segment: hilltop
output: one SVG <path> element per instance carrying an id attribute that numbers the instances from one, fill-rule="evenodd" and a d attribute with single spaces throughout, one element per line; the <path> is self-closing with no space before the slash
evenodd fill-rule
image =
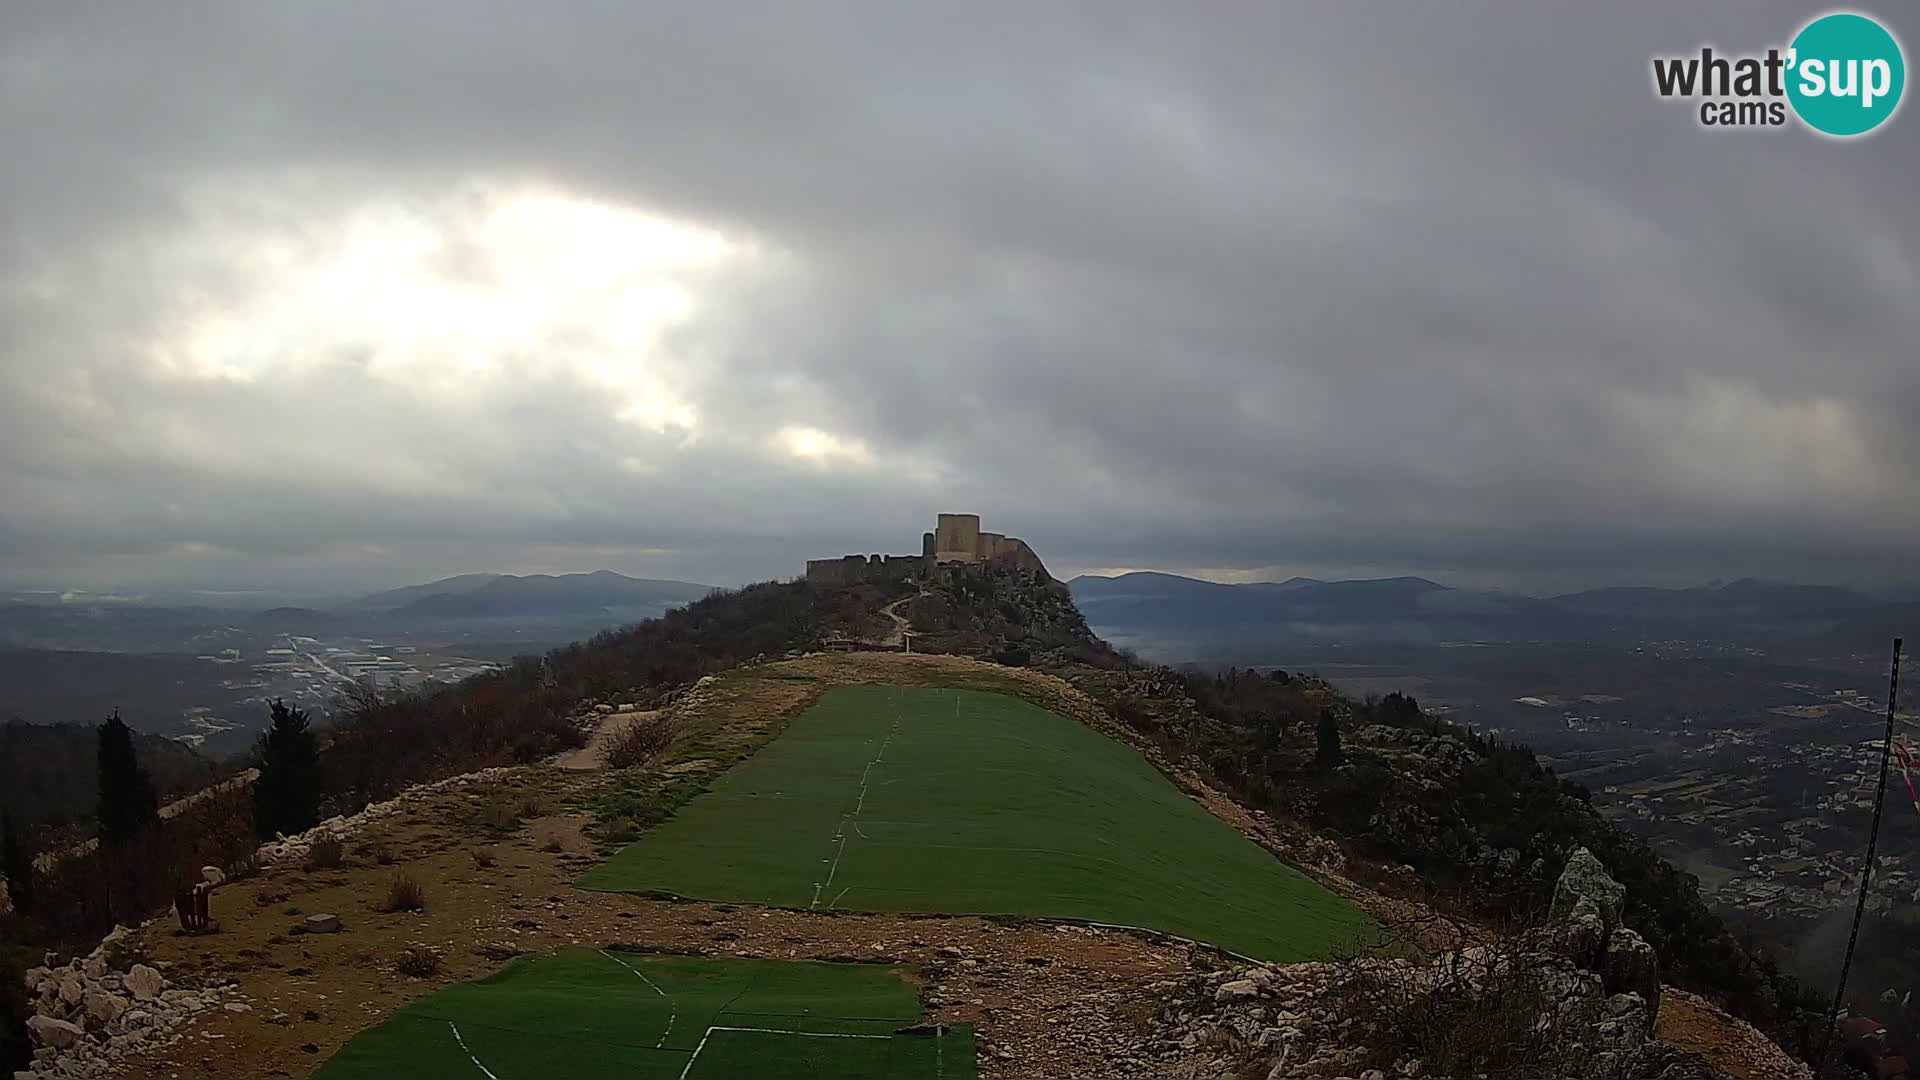
<path id="1" fill-rule="evenodd" d="M 136 1063 L 220 1074 L 319 1058 L 407 1000 L 454 980 L 487 973 L 512 954 L 580 945 L 780 958 L 886 958 L 920 981 L 932 1022 L 970 1027 L 984 1076 L 1200 1068 L 1241 1014 L 1212 1017 L 1183 1004 L 1189 970 L 1227 970 L 1235 962 L 1212 945 L 1031 915 L 1003 924 L 964 912 L 939 917 L 810 911 L 810 904 L 723 895 L 724 880 L 685 889 L 696 897 L 579 891 L 574 879 L 617 850 L 684 826 L 676 814 L 749 759 L 846 684 L 968 688 L 1018 699 L 1125 745 L 1218 822 L 1380 922 L 1403 944 L 1443 954 L 1538 921 L 1578 848 L 1592 850 L 1624 900 L 1602 925 L 1601 940 L 1641 949 L 1668 983 L 1696 990 L 1791 1044 L 1803 1044 L 1811 1021 L 1806 998 L 1763 959 L 1748 954 L 1705 909 L 1689 879 L 1599 818 L 1577 786 L 1562 783 L 1520 747 L 1498 744 L 1428 715 L 1409 698 L 1354 702 L 1318 680 L 1284 673 L 1189 674 L 1147 665 L 1094 637 L 1066 589 L 1039 569 L 1005 564 L 949 567 L 920 579 L 840 587 L 790 581 L 708 596 L 661 617 L 441 689 L 359 697 L 335 720 L 325 756 L 330 811 L 349 816 L 325 828 L 347 837 L 344 861 L 316 864 L 311 837 L 261 849 L 257 879 L 218 892 L 222 934 L 178 940 L 150 926 L 143 939 L 181 982 L 210 989 L 235 976 L 249 1009 L 182 1016 L 172 1034 L 222 1037 L 220 1056 L 154 1047 Z M 638 768 L 578 771 L 549 765 L 595 730 L 653 729 L 670 733 L 670 746 Z M 804 656 L 830 638 L 882 639 L 892 611 L 912 623 L 915 648 L 949 655 Z M 411 915 L 378 912 L 397 869 L 425 883 L 426 908 Z M 1347 985 L 1286 964 L 1246 975 L 1278 985 Z M 289 938 L 286 929 L 315 911 L 343 916 L 343 934 Z M 249 873 L 251 847 L 218 855 L 203 847 L 182 857 Z M 390 974 L 416 946 L 437 956 L 426 976 Z M 850 881 L 882 882 L 855 847 Z M 1229 1036 L 1266 1063 L 1259 1030 Z M 880 763 L 891 736 L 858 728 Z M 1316 1054 L 1347 1052 L 1315 1035 Z M 1228 978 L 1206 989 L 1226 1002 Z M 1636 1017 L 1653 1024 L 1644 993 Z M 1690 1044 L 1718 1055 L 1712 1037 Z M 1043 1022 L 1071 1016 L 1071 1031 Z"/>

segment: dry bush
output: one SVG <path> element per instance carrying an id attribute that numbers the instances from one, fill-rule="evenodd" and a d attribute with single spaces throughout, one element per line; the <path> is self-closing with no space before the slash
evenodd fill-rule
<path id="1" fill-rule="evenodd" d="M 392 865 L 395 861 L 395 856 L 389 844 L 384 841 L 375 841 L 365 846 L 365 852 L 368 858 L 378 865 L 385 866 Z"/>
<path id="2" fill-rule="evenodd" d="M 541 851 L 549 853 L 559 853 L 564 851 L 564 845 L 557 835 L 550 835 L 540 847 Z"/>
<path id="3" fill-rule="evenodd" d="M 476 820 L 481 827 L 494 832 L 510 832 L 518 826 L 520 820 L 519 809 L 508 793 L 504 789 L 496 788 L 490 791 L 483 798 Z"/>
<path id="4" fill-rule="evenodd" d="M 403 949 L 396 961 L 395 966 L 400 973 L 419 978 L 431 977 L 440 970 L 442 959 L 440 951 L 431 947 L 419 944 L 412 944 Z"/>
<path id="5" fill-rule="evenodd" d="M 1604 1074 L 1583 1037 L 1597 1018 L 1583 1013 L 1581 1004 L 1562 1002 L 1554 983 L 1554 968 L 1541 959 L 1551 951 L 1551 940 L 1542 930 L 1502 937 L 1474 949 L 1443 954 L 1434 962 L 1421 967 L 1372 949 L 1374 955 L 1345 954 L 1336 960 L 1335 998 L 1339 1014 L 1367 1033 L 1368 1065 L 1390 1070 L 1399 1059 L 1418 1058 L 1434 1076 L 1479 1076 L 1499 1080 L 1533 1080 L 1545 1076 L 1599 1080 Z"/>
<path id="6" fill-rule="evenodd" d="M 423 911 L 427 905 L 424 887 L 404 870 L 395 874 L 390 881 L 385 899 L 379 910 L 390 913 Z"/>
<path id="7" fill-rule="evenodd" d="M 546 811 L 545 803 L 538 793 L 528 792 L 521 795 L 518 804 L 517 810 L 520 818 L 537 818 L 545 815 Z"/>
<path id="8" fill-rule="evenodd" d="M 341 839 L 331 834 L 325 834 L 312 841 L 305 860 L 305 870 L 312 871 L 326 869 L 336 869 L 342 866 L 345 860 L 345 846 Z"/>
<path id="9" fill-rule="evenodd" d="M 260 871 L 257 849 L 251 849 L 231 859 L 223 868 L 227 881 L 241 881 L 257 876 Z"/>
<path id="10" fill-rule="evenodd" d="M 673 724 L 663 719 L 642 720 L 637 718 L 629 721 L 600 751 L 601 761 L 610 769 L 624 769 L 642 766 L 652 761 L 669 748 L 675 733 Z"/>
<path id="11" fill-rule="evenodd" d="M 477 869 L 490 869 L 496 864 L 496 854 L 489 848 L 475 848 L 469 852 Z"/>

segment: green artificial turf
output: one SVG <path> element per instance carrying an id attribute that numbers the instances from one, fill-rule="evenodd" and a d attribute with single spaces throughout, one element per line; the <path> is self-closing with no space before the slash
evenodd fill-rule
<path id="1" fill-rule="evenodd" d="M 975 1075 L 973 1034 L 969 1027 L 949 1027 L 937 1036 L 896 1034 L 923 1016 L 916 992 L 894 969 L 873 965 L 659 956 L 574 950 L 555 956 L 522 956 L 490 978 L 453 986 L 419 1000 L 349 1042 L 315 1074 L 316 1080 L 384 1080 L 395 1077 L 463 1077 L 532 1080 L 560 1077 L 614 1080 L 707 1080 L 724 1077 L 831 1077 L 915 1080 L 971 1080 Z"/>
<path id="2" fill-rule="evenodd" d="M 824 910 L 1051 916 L 1158 929 L 1275 962 L 1307 959 L 1377 936 L 1377 927 L 1356 908 L 1273 857 L 1179 791 L 1129 746 L 1011 696 L 969 690 L 851 686 L 831 690 L 778 738 L 656 828 L 583 877 L 584 888 Z"/>

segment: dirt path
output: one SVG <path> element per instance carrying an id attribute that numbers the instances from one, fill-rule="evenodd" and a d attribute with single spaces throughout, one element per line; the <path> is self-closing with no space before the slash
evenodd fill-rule
<path id="1" fill-rule="evenodd" d="M 605 769 L 602 753 L 632 723 L 650 721 L 659 715 L 659 710 L 633 710 L 603 715 L 584 746 L 559 755 L 551 761 L 554 767 L 570 771 L 592 771 Z"/>
<path id="2" fill-rule="evenodd" d="M 910 597 L 904 597 L 885 606 L 880 611 L 894 622 L 893 629 L 886 634 L 878 644 L 886 646 L 901 646 L 910 632 L 910 624 L 908 619 L 897 610 L 900 606 L 927 594 L 923 592 Z"/>

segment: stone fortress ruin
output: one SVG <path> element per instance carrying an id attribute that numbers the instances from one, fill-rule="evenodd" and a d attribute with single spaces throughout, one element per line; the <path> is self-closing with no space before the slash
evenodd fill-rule
<path id="1" fill-rule="evenodd" d="M 808 582 L 823 584 L 849 584 L 871 582 L 894 582 L 929 578 L 942 567 L 957 564 L 987 564 L 1020 567 L 1046 574 L 1045 566 L 1030 546 L 1020 539 L 981 530 L 979 514 L 940 513 L 934 530 L 922 534 L 922 549 L 919 555 L 847 555 L 842 558 L 807 560 L 805 577 Z"/>

